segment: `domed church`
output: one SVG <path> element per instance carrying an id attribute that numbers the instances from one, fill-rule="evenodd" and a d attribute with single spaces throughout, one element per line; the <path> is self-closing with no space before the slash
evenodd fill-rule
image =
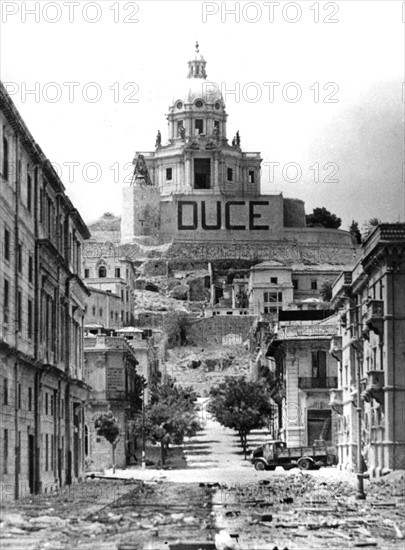
<path id="1" fill-rule="evenodd" d="M 302 245 L 298 254 L 292 253 L 292 260 L 305 260 L 307 254 L 302 255 L 301 248 L 305 249 L 314 261 L 341 263 L 352 259 L 351 239 L 348 232 L 330 229 L 306 228 L 304 201 L 297 199 L 287 199 L 281 195 L 264 195 L 260 194 L 261 158 L 260 152 L 243 152 L 239 132 L 228 140 L 226 107 L 218 85 L 207 79 L 206 62 L 197 43 L 194 56 L 188 63 L 188 75 L 184 86 L 173 97 L 167 116 L 168 124 L 168 138 L 166 144 L 158 131 L 154 151 L 135 154 L 133 177 L 130 186 L 123 189 L 123 211 L 121 227 L 122 242 L 149 245 L 169 243 L 180 244 L 183 254 L 192 243 L 209 246 L 214 257 L 234 255 L 229 248 L 236 244 L 241 251 L 245 245 L 251 256 L 252 250 L 259 259 L 271 259 L 280 247 L 286 252 L 288 242 L 293 246 Z M 319 251 L 314 259 L 314 249 Z"/>

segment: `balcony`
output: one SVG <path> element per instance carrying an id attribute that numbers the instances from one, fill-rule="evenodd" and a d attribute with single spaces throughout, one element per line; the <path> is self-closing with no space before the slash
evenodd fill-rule
<path id="1" fill-rule="evenodd" d="M 314 378 L 310 377 L 299 377 L 298 381 L 298 385 L 299 389 L 305 390 L 314 389 L 326 389 L 337 388 L 337 377 Z"/>
<path id="2" fill-rule="evenodd" d="M 367 304 L 367 319 L 366 323 L 370 330 L 374 331 L 378 335 L 382 335 L 383 330 L 384 316 L 384 302 L 381 300 L 369 300 Z"/>
<path id="3" fill-rule="evenodd" d="M 341 362 L 342 360 L 342 337 L 340 336 L 333 336 L 331 340 L 331 345 L 329 351 L 329 352 L 337 361 Z"/>
<path id="4" fill-rule="evenodd" d="M 330 400 L 329 404 L 331 407 L 337 414 L 342 415 L 343 413 L 343 390 L 341 389 L 331 389 L 330 392 Z"/>
<path id="5" fill-rule="evenodd" d="M 384 371 L 379 370 L 367 371 L 367 381 L 366 386 L 362 394 L 362 399 L 366 402 L 370 402 L 372 398 L 380 404 L 383 404 L 384 398 L 384 394 L 383 390 L 384 384 Z"/>

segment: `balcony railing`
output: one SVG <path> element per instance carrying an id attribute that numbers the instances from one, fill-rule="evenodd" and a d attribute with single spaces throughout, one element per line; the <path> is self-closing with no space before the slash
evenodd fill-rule
<path id="1" fill-rule="evenodd" d="M 378 335 L 381 335 L 383 329 L 384 315 L 384 302 L 381 300 L 369 300 L 368 304 L 367 317 L 367 326 Z"/>
<path id="2" fill-rule="evenodd" d="M 310 377 L 299 377 L 298 381 L 298 385 L 299 389 L 328 389 L 337 388 L 337 377 L 314 378 Z"/>

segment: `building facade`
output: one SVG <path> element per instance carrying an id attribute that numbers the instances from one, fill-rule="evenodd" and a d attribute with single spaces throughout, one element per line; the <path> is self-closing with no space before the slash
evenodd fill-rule
<path id="1" fill-rule="evenodd" d="M 116 466 L 121 469 L 126 467 L 128 458 L 135 450 L 135 435 L 130 431 L 131 407 L 131 400 L 134 396 L 136 368 L 138 364 L 134 351 L 124 337 L 116 337 L 101 334 L 86 336 L 84 340 L 85 360 L 85 377 L 91 388 L 86 408 L 85 443 L 85 454 L 88 469 L 96 471 L 112 467 L 112 449 L 110 443 L 103 437 L 98 435 L 95 426 L 95 420 L 102 414 L 110 410 L 116 419 L 120 428 L 119 440 L 115 452 Z"/>
<path id="2" fill-rule="evenodd" d="M 83 376 L 83 319 L 88 292 L 81 279 L 81 260 L 83 241 L 89 237 L 89 233 L 79 214 L 70 201 L 58 176 L 28 130 L 2 84 L 0 84 L 0 185 L 0 224 L 1 246 L 0 269 L 0 303 L 1 307 L 0 330 L 1 396 L 2 401 L 0 430 L 1 446 L 0 464 L 3 498 L 17 498 L 26 494 L 50 491 L 65 483 L 71 483 L 80 478 L 83 472 L 84 406 L 88 389 Z"/>
<path id="3" fill-rule="evenodd" d="M 272 359 L 267 376 L 271 385 L 273 399 L 278 405 L 278 417 L 279 436 L 291 447 L 315 445 L 321 441 L 330 445 L 336 443 L 336 428 L 337 416 L 330 404 L 330 389 L 337 387 L 337 379 L 338 363 L 335 357 L 329 355 L 330 337 L 338 332 L 337 317 L 331 316 L 323 320 L 280 321 L 277 334 L 268 347 L 265 355 Z"/>
<path id="4" fill-rule="evenodd" d="M 358 470 L 356 455 L 359 430 L 361 434 L 360 444 L 363 461 L 360 467 L 367 470 L 371 476 L 379 476 L 389 471 L 405 468 L 405 374 L 404 363 L 405 349 L 404 345 L 405 329 L 405 224 L 381 224 L 369 235 L 363 244 L 361 259 L 353 270 L 342 273 L 335 283 L 333 289 L 333 302 L 340 312 L 341 326 L 339 337 L 332 340 L 331 351 L 341 362 L 337 389 L 331 392 L 331 404 L 339 414 L 338 434 L 339 464 L 343 469 Z M 361 425 L 358 431 L 358 417 L 356 413 L 357 398 L 359 393 L 361 398 Z"/>
<path id="5" fill-rule="evenodd" d="M 83 261 L 83 279 L 86 286 L 119 297 L 121 303 L 118 311 L 114 296 L 110 301 L 95 292 L 90 301 L 86 321 L 93 323 L 97 317 L 103 321 L 103 325 L 107 328 L 106 310 L 108 309 L 108 324 L 116 328 L 133 324 L 134 316 L 134 306 L 133 291 L 135 284 L 135 272 L 132 264 L 118 248 L 111 243 L 99 243 L 89 242 L 84 246 Z M 93 316 L 93 307 L 97 308 Z M 104 304 L 96 304 L 103 300 Z M 113 311 L 113 318 L 110 317 Z"/>

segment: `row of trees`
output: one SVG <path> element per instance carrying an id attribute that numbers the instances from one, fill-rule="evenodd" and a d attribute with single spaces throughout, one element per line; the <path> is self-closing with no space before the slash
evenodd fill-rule
<path id="1" fill-rule="evenodd" d="M 306 215 L 306 223 L 308 227 L 322 227 L 336 229 L 340 228 L 342 220 L 334 214 L 330 212 L 324 207 L 318 207 L 313 210 L 312 214 Z M 382 222 L 377 218 L 372 218 L 364 223 L 363 234 L 360 231 L 358 222 L 352 220 L 349 230 L 355 243 L 360 244 L 376 226 Z"/>
<path id="2" fill-rule="evenodd" d="M 146 385 L 143 377 L 138 377 L 136 385 L 136 391 L 131 395 L 131 399 L 129 412 L 130 416 L 129 428 L 131 433 L 138 438 L 144 438 L 155 444 L 160 444 L 161 452 L 161 462 L 164 466 L 170 444 L 182 444 L 185 438 L 196 434 L 200 427 L 198 416 L 197 395 L 191 387 L 183 387 L 176 384 L 174 380 L 169 377 L 161 384 L 155 384 L 151 387 L 150 402 L 142 411 L 143 402 L 142 395 Z M 113 472 L 115 472 L 115 450 L 121 436 L 118 422 L 110 410 L 95 418 L 95 427 L 99 436 L 105 437 L 112 447 Z"/>

